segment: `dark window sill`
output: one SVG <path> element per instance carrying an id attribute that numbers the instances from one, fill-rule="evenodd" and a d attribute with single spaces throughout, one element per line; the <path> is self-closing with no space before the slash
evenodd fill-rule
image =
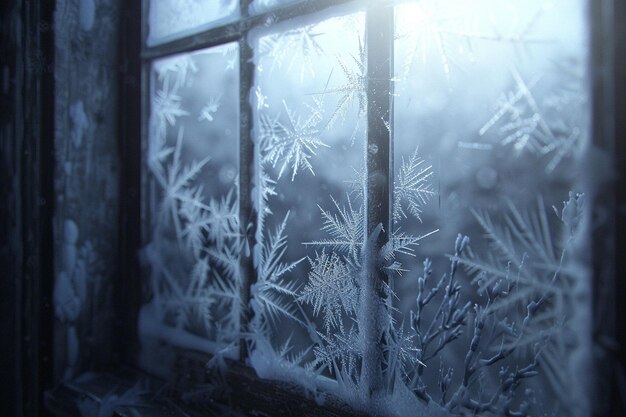
<path id="1" fill-rule="evenodd" d="M 45 406 L 55 417 L 81 416 L 79 404 L 85 414 L 103 417 L 145 417 L 168 416 L 176 417 L 239 416 L 265 417 L 270 416 L 293 417 L 367 417 L 365 413 L 356 412 L 336 398 L 325 395 L 324 405 L 318 405 L 311 396 L 307 396 L 303 388 L 288 383 L 258 378 L 254 370 L 237 362 L 229 361 L 219 383 L 198 382 L 198 375 L 185 375 L 186 380 L 171 383 L 130 368 L 120 368 L 112 372 L 94 373 L 80 377 L 75 381 L 60 384 L 45 393 Z"/>

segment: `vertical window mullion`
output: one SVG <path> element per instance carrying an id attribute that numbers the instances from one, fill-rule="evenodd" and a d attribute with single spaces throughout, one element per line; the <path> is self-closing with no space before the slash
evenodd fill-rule
<path id="1" fill-rule="evenodd" d="M 240 109 L 239 146 L 239 223 L 244 247 L 239 256 L 239 265 L 241 280 L 241 299 L 240 330 L 242 335 L 240 339 L 240 360 L 245 361 L 248 356 L 248 350 L 244 335 L 249 332 L 249 325 L 253 314 L 250 307 L 251 286 L 257 281 L 256 272 L 253 263 L 252 252 L 256 230 L 256 214 L 252 202 L 252 182 L 254 154 L 254 148 L 251 133 L 253 113 L 250 103 L 249 96 L 254 80 L 254 72 L 253 51 L 247 41 L 247 32 L 243 33 L 239 41 L 239 90 L 240 94 L 239 103 Z M 247 18 L 250 0 L 240 0 L 240 10 L 242 19 Z"/>
<path id="2" fill-rule="evenodd" d="M 380 249 L 387 243 L 391 229 L 391 217 L 390 213 L 391 201 L 391 138 L 389 123 L 391 117 L 390 88 L 392 69 L 393 27 L 393 8 L 388 5 L 375 5 L 367 9 L 365 45 L 367 53 L 367 135 L 366 156 L 367 178 L 365 186 L 365 225 L 366 239 L 363 264 L 363 279 L 360 322 L 363 326 L 360 330 L 363 349 L 362 380 L 370 394 L 384 389 L 383 370 L 383 358 L 384 346 L 381 340 L 384 336 L 385 324 L 386 294 L 387 277 L 383 270 L 383 261 L 380 257 Z"/>

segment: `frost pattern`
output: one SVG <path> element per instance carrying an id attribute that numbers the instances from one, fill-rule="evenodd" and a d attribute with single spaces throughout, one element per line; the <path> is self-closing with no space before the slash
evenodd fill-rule
<path id="1" fill-rule="evenodd" d="M 211 96 L 208 101 L 206 105 L 202 108 L 200 116 L 198 118 L 199 121 L 205 120 L 208 122 L 212 122 L 214 119 L 213 114 L 217 112 L 220 106 L 221 95 L 216 96 Z"/>
<path id="2" fill-rule="evenodd" d="M 145 226 L 151 233 L 143 252 L 143 259 L 148 267 L 150 295 L 140 314 L 140 332 L 143 336 L 144 354 L 143 363 L 159 368 L 161 359 L 149 359 L 154 345 L 148 336 L 184 347 L 203 345 L 202 350 L 215 351 L 211 344 L 197 341 L 203 339 L 229 344 L 239 332 L 240 302 L 239 255 L 242 249 L 241 233 L 239 228 L 238 193 L 236 182 L 237 152 L 236 140 L 238 95 L 229 67 L 231 61 L 237 58 L 237 48 L 227 46 L 166 58 L 155 62 L 147 162 L 149 172 L 146 179 L 150 185 L 147 217 L 151 222 Z M 206 82 L 206 72 L 212 73 L 212 81 Z"/>
<path id="3" fill-rule="evenodd" d="M 518 322 L 512 321 L 505 316 L 496 314 L 489 306 L 514 295 L 511 286 L 501 282 L 492 283 L 485 291 L 487 299 L 484 305 L 475 305 L 471 313 L 471 303 L 460 303 L 460 292 L 463 287 L 456 282 L 458 261 L 452 258 L 449 276 L 444 274 L 434 287 L 427 284 L 432 271 L 429 260 L 424 261 L 424 274 L 418 280 L 417 310 L 411 313 L 411 329 L 416 337 L 419 363 L 408 371 L 405 376 L 416 395 L 426 402 L 436 402 L 444 409 L 453 413 L 466 413 L 494 415 L 527 415 L 531 402 L 524 401 L 516 407 L 513 403 L 516 389 L 524 379 L 536 376 L 541 352 L 546 340 L 541 337 L 533 347 L 532 353 L 526 363 L 513 367 L 501 366 L 496 384 L 489 384 L 485 379 L 489 368 L 504 362 L 514 353 L 515 349 L 504 345 L 503 340 L 508 336 L 514 338 L 523 333 L 534 317 L 535 307 L 541 304 L 542 300 L 528 304 L 525 317 Z M 465 330 L 471 334 L 462 368 L 462 380 L 453 388 L 453 368 L 442 363 L 439 368 L 438 389 L 428 389 L 422 378 L 429 362 L 441 354 L 444 349 L 460 338 Z M 467 237 L 459 235 L 455 244 L 455 258 L 462 255 L 469 241 Z M 422 314 L 430 304 L 435 308 L 434 320 L 424 323 Z M 433 301 L 438 294 L 443 295 L 439 303 Z"/>
<path id="4" fill-rule="evenodd" d="M 309 261 L 311 268 L 308 281 L 300 296 L 303 301 L 313 306 L 313 314 L 323 316 L 324 331 L 317 334 L 318 342 L 314 350 L 315 359 L 310 365 L 316 372 L 327 371 L 349 384 L 357 384 L 363 375 L 365 365 L 357 366 L 363 359 L 363 344 L 359 328 L 364 325 L 360 306 L 363 302 L 363 278 L 370 262 L 371 243 L 372 237 L 366 239 L 363 195 L 357 196 L 358 204 L 353 203 L 349 193 L 346 197 L 347 204 L 343 207 L 331 196 L 333 207 L 329 210 L 320 207 L 322 222 L 322 230 L 330 237 L 305 243 L 319 249 Z M 436 232 L 435 230 L 423 235 L 414 235 L 395 231 L 387 244 L 378 250 L 383 269 L 392 280 L 404 272 L 401 261 L 402 257 L 414 255 L 414 250 L 421 240 Z M 411 168 L 407 167 L 407 172 L 415 170 L 419 157 L 416 150 L 412 157 Z M 385 298 L 397 298 L 391 287 L 385 286 Z M 404 341 L 400 354 L 406 356 L 411 348 Z M 405 182 L 401 181 L 397 184 L 394 193 L 399 193 Z M 422 179 L 424 187 L 429 188 L 427 176 Z M 414 354 L 406 358 L 414 359 Z M 388 317 L 390 323 L 394 320 Z"/>
<path id="5" fill-rule="evenodd" d="M 394 137 L 393 226 L 387 243 L 378 248 L 375 243 L 383 228 L 379 225 L 369 237 L 365 232 L 364 194 L 367 172 L 362 161 L 340 167 L 331 164 L 328 152 L 364 154 L 360 124 L 367 111 L 365 41 L 360 35 L 339 53 L 324 41 L 337 28 L 304 21 L 300 27 L 260 37 L 254 102 L 257 112 L 259 155 L 257 184 L 266 184 L 258 194 L 260 253 L 267 252 L 273 241 L 282 243 L 279 261 L 259 255 L 259 272 L 264 264 L 281 265 L 280 286 L 285 304 L 266 313 L 290 328 L 281 332 L 301 335 L 281 339 L 278 325 L 263 334 L 264 354 L 287 367 L 302 362 L 307 372 L 336 380 L 335 392 L 357 407 L 386 414 L 406 406 L 412 413 L 430 415 L 539 415 L 551 409 L 543 401 L 551 395 L 537 396 L 534 389 L 548 385 L 562 411 L 572 414 L 561 382 L 571 378 L 569 362 L 573 349 L 568 318 L 572 316 L 573 281 L 583 280 L 569 258 L 572 243 L 583 217 L 582 199 L 574 193 L 556 218 L 547 214 L 542 198 L 533 209 L 503 174 L 502 164 L 513 171 L 530 159 L 536 182 L 518 184 L 543 196 L 559 180 L 555 195 L 562 196 L 574 182 L 572 177 L 561 177 L 560 165 L 571 166 L 584 135 L 577 136 L 575 147 L 563 139 L 576 130 L 575 119 L 562 109 L 582 106 L 581 81 L 574 76 L 556 80 L 550 68 L 546 77 L 523 81 L 537 70 L 529 65 L 498 66 L 496 88 L 467 87 L 482 101 L 472 110 L 454 102 L 455 87 L 463 91 L 461 67 L 499 54 L 488 50 L 486 43 L 507 52 L 506 59 L 547 42 L 538 26 L 552 10 L 539 0 L 501 25 L 491 18 L 509 7 L 485 0 L 495 11 L 457 2 L 424 1 L 398 7 L 409 17 L 419 16 L 427 25 L 399 25 L 396 42 L 412 43 L 412 54 L 402 55 L 393 81 L 396 92 L 395 113 L 421 120 L 399 130 L 395 122 L 387 126 Z M 526 85 L 523 93 L 513 93 L 495 106 L 499 116 L 481 123 L 486 97 L 498 97 L 498 87 L 510 85 L 511 77 L 516 86 Z M 374 343 L 371 339 L 364 304 L 373 305 L 382 326 Z M 463 121 L 440 124 L 427 120 L 430 110 L 455 117 L 462 113 Z M 366 342 L 382 346 L 380 369 L 373 369 Z M 366 279 L 372 272 L 387 277 L 373 298 Z M 368 380 L 375 374 L 381 375 L 383 391 L 371 391 Z M 483 157 L 466 162 L 457 153 L 483 151 Z M 457 235 L 451 255 L 439 241 Z M 278 45 L 289 45 L 300 57 L 292 61 Z M 477 75 L 490 60 L 469 69 L 472 77 Z M 282 353 L 295 350 L 297 361 L 289 361 Z M 502 150 L 511 146 L 519 151 L 503 157 Z M 321 224 L 315 231 L 299 222 Z M 563 236 L 558 231 L 559 218 L 565 226 Z M 336 180 L 327 180 L 332 165 Z M 480 227 L 488 238 L 475 237 Z M 331 191 L 306 194 L 312 188 Z M 422 70 L 416 62 L 422 52 Z M 440 148 L 454 157 L 441 156 Z M 272 79 L 281 79 L 281 89 Z M 427 60 L 434 51 L 436 60 Z"/>
<path id="6" fill-rule="evenodd" d="M 432 261 L 424 260 L 423 274 L 417 278 L 418 288 L 415 308 L 411 311 L 409 323 L 395 321 L 390 315 L 383 339 L 385 358 L 384 374 L 390 397 L 394 395 L 394 387 L 401 381 L 421 400 L 452 414 L 465 413 L 492 415 L 528 415 L 533 398 L 515 404 L 516 391 L 523 381 L 538 374 L 540 360 L 555 389 L 562 390 L 568 378 L 565 347 L 562 343 L 565 330 L 562 320 L 570 315 L 572 277 L 563 265 L 571 236 L 559 256 L 555 254 L 545 208 L 540 200 L 536 214 L 523 215 L 512 206 L 504 231 L 498 231 L 486 215 L 475 214 L 502 258 L 482 263 L 473 259 L 468 236 L 458 235 L 450 261 L 450 271 L 432 282 Z M 314 360 L 308 365 L 315 373 L 325 369 L 334 374 L 344 389 L 358 390 L 362 380 L 363 364 L 359 326 L 368 325 L 359 320 L 360 286 L 363 251 L 367 249 L 362 230 L 362 210 L 355 210 L 351 205 L 341 209 L 335 201 L 335 216 L 321 209 L 325 229 L 332 239 L 308 243 L 322 248 L 310 262 L 309 280 L 299 297 L 313 306 L 313 314 L 324 316 L 324 329 L 315 336 Z M 461 301 L 462 284 L 457 277 L 460 265 L 468 268 L 478 293 L 484 300 L 480 305 Z M 446 350 L 463 343 L 467 343 L 461 381 L 453 379 L 454 365 L 446 365 L 442 359 Z M 569 228 L 576 227 L 582 213 L 582 196 L 572 195 L 558 215 Z M 387 260 L 386 252 L 408 253 L 383 247 L 380 256 Z M 386 299 L 397 297 L 388 286 Z M 427 383 L 438 376 L 437 389 Z M 438 367 L 428 367 L 437 358 L 440 363 Z M 487 374 L 497 375 L 494 381 Z M 512 359 L 516 365 L 507 365 Z"/>
<path id="7" fill-rule="evenodd" d="M 311 109 L 310 113 L 305 119 L 294 113 L 283 101 L 287 121 L 284 125 L 278 121 L 278 117 L 271 119 L 265 116 L 262 122 L 264 147 L 264 161 L 270 164 L 276 169 L 279 165 L 278 180 L 282 176 L 286 168 L 290 167 L 292 173 L 291 180 L 295 179 L 299 169 L 305 169 L 314 175 L 314 171 L 310 161 L 311 157 L 315 155 L 318 147 L 329 147 L 320 138 L 320 124 L 322 117 L 320 109 L 322 102 L 316 99 L 317 106 Z"/>
<path id="8" fill-rule="evenodd" d="M 296 29 L 287 30 L 262 37 L 259 42 L 259 51 L 261 55 L 271 56 L 272 59 L 268 69 L 271 72 L 283 69 L 294 72 L 299 74 L 299 81 L 304 83 L 305 77 L 316 77 L 314 60 L 324 56 L 324 52 L 317 39 L 324 34 L 319 31 L 317 24 L 312 24 Z"/>
<path id="9" fill-rule="evenodd" d="M 207 204 L 203 202 L 202 188 L 192 183 L 208 162 L 208 157 L 185 166 L 179 161 L 184 131 L 180 128 L 176 145 L 164 169 L 168 173 L 164 179 L 160 177 L 157 170 L 152 171 L 162 188 L 163 196 L 156 219 L 155 238 L 147 252 L 148 259 L 153 269 L 152 280 L 163 281 L 153 283 L 154 296 L 162 300 L 163 318 L 173 313 L 176 326 L 189 329 L 202 325 L 208 331 L 213 328 L 215 318 L 210 314 L 213 303 L 225 301 L 237 307 L 237 276 L 239 245 L 238 213 L 234 190 L 220 200 L 210 199 Z M 178 250 L 163 238 L 171 231 L 181 250 L 187 251 L 184 259 L 191 265 L 187 278 L 181 280 L 178 269 L 174 270 L 162 261 L 160 253 L 168 257 Z M 230 314 L 224 320 L 232 327 L 237 324 L 237 314 Z M 239 309 L 230 307 L 225 312 Z"/>
<path id="10" fill-rule="evenodd" d="M 257 306 L 256 310 L 258 323 L 272 323 L 277 325 L 282 315 L 289 319 L 297 320 L 295 308 L 293 301 L 298 293 L 294 283 L 288 280 L 286 274 L 294 269 L 302 259 L 292 262 L 283 261 L 286 248 L 286 239 L 284 232 L 289 215 L 287 214 L 274 233 L 267 233 L 261 252 L 259 282 L 252 287 L 254 302 Z"/>
<path id="11" fill-rule="evenodd" d="M 321 353 L 323 335 L 316 331 L 318 324 L 330 330 L 345 323 L 329 314 L 325 315 L 328 320 L 324 325 L 321 317 L 330 305 L 328 286 L 339 285 L 343 302 L 354 296 L 354 284 L 346 285 L 339 281 L 332 282 L 331 274 L 342 275 L 341 267 L 335 262 L 342 262 L 344 256 L 327 249 L 318 241 L 310 241 L 303 247 L 296 231 L 314 228 L 320 213 L 311 202 L 318 198 L 317 193 L 302 192 L 320 186 L 348 188 L 340 178 L 350 179 L 353 167 L 362 165 L 361 140 L 352 123 L 364 115 L 349 102 L 340 104 L 343 87 L 351 82 L 347 78 L 352 70 L 352 53 L 362 50 L 362 35 L 355 36 L 349 30 L 363 25 L 362 15 L 336 18 L 314 23 L 303 22 L 301 26 L 261 35 L 258 39 L 257 84 L 252 92 L 256 110 L 258 157 L 256 206 L 258 211 L 256 261 L 259 282 L 254 286 L 252 306 L 255 312 L 253 340 L 257 358 L 276 361 L 275 369 L 293 369 L 295 364 L 305 365 L 303 371 L 313 383 L 317 370 L 307 364 Z M 362 238 L 362 202 L 352 206 L 350 196 L 335 199 L 325 196 L 338 210 L 347 197 L 348 205 L 343 212 L 344 219 L 335 216 L 332 208 L 326 212 L 327 220 L 325 228 L 339 248 L 342 233 L 348 233 L 355 242 L 346 244 L 356 260 Z M 336 35 L 349 37 L 348 48 L 335 44 Z M 317 246 L 323 254 L 315 258 L 309 256 L 308 247 Z M 342 310 L 342 301 L 332 300 L 334 308 Z M 313 317 L 308 311 L 308 304 L 316 305 Z M 277 90 L 275 79 L 282 79 L 284 84 Z M 345 265 L 342 273 L 352 273 L 351 266 Z M 333 219 L 341 230 L 331 231 Z M 364 94 L 363 85 L 354 94 Z M 301 222 L 303 216 L 309 216 L 310 222 Z M 293 198 L 301 200 L 294 205 L 289 204 Z M 348 308 L 354 313 L 356 304 Z M 260 372 L 268 372 L 264 366 Z"/>
<path id="12" fill-rule="evenodd" d="M 393 218 L 396 223 L 403 219 L 407 219 L 409 215 L 414 217 L 421 222 L 420 214 L 422 207 L 426 205 L 435 194 L 431 181 L 433 173 L 432 169 L 432 165 L 427 164 L 425 160 L 418 155 L 418 148 L 405 162 L 404 155 L 402 158 L 402 163 L 396 179 L 395 178 L 394 195 Z"/>
<path id="13" fill-rule="evenodd" d="M 355 316 L 357 309 L 357 287 L 353 279 L 349 266 L 334 252 L 328 255 L 323 248 L 321 254 L 316 254 L 315 259 L 311 261 L 311 271 L 309 275 L 309 281 L 302 292 L 301 297 L 304 302 L 313 305 L 313 315 L 319 315 L 324 313 L 324 325 L 327 333 L 333 329 L 339 327 L 343 330 L 342 312 Z"/>
<path id="14" fill-rule="evenodd" d="M 367 83 L 365 56 L 365 49 L 359 38 L 359 49 L 356 55 L 352 54 L 348 57 L 349 63 L 338 57 L 338 63 L 347 82 L 337 87 L 324 91 L 324 94 L 337 94 L 339 97 L 337 104 L 330 118 L 329 123 L 331 126 L 340 118 L 344 120 L 348 109 L 354 102 L 358 103 L 358 110 L 359 118 L 365 114 L 367 107 L 366 87 Z"/>
<path id="15" fill-rule="evenodd" d="M 515 67 L 511 72 L 516 86 L 515 90 L 502 95 L 496 105 L 496 109 L 493 115 L 479 130 L 479 135 L 482 136 L 499 126 L 500 145 L 505 146 L 512 146 L 516 153 L 520 153 L 526 151 L 542 157 L 548 155 L 545 169 L 548 173 L 554 170 L 564 159 L 575 155 L 580 149 L 583 137 L 582 128 L 579 121 L 571 118 L 566 109 L 579 107 L 585 100 L 581 87 L 581 76 L 575 72 L 558 69 L 565 81 L 564 86 L 552 91 L 541 102 L 532 91 L 539 81 L 539 77 L 535 77 L 526 82 Z"/>
<path id="16" fill-rule="evenodd" d="M 526 7 L 518 7 L 491 0 L 480 0 L 473 2 L 467 2 L 460 0 L 426 0 L 407 3 L 401 7 L 402 11 L 396 14 L 396 40 L 408 41 L 411 45 L 405 60 L 399 71 L 399 77 L 406 78 L 417 64 L 436 66 L 450 84 L 454 69 L 463 67 L 463 61 L 476 61 L 475 44 L 483 42 L 508 44 L 517 50 L 522 50 L 529 45 L 546 42 L 546 38 L 536 35 L 533 30 L 537 22 L 549 8 L 547 2 L 531 0 Z"/>
<path id="17" fill-rule="evenodd" d="M 396 119 L 386 125 L 394 137 L 395 167 L 392 192 L 391 231 L 379 224 L 368 236 L 365 229 L 365 189 L 367 181 L 362 123 L 367 111 L 365 38 L 363 13 L 319 21 L 303 17 L 296 27 L 274 27 L 269 15 L 265 32 L 256 35 L 255 83 L 250 94 L 255 112 L 255 175 L 252 196 L 257 214 L 255 247 L 244 246 L 238 221 L 238 192 L 232 181 L 210 183 L 209 178 L 222 178 L 212 165 L 228 156 L 198 152 L 195 135 L 222 124 L 232 102 L 227 91 L 209 89 L 193 108 L 185 94 L 204 73 L 193 53 L 156 63 L 148 162 L 153 189 L 153 237 L 145 252 L 151 274 L 152 299 L 141 314 L 156 314 L 168 341 L 183 333 L 215 340 L 213 365 L 219 369 L 239 338 L 246 338 L 252 350 L 250 361 L 260 375 L 296 380 L 317 398 L 322 385 L 356 407 L 376 414 L 510 416 L 549 415 L 550 408 L 536 388 L 550 390 L 562 415 L 575 415 L 577 402 L 566 385 L 575 375 L 569 362 L 579 340 L 572 319 L 576 283 L 586 278 L 574 261 L 575 243 L 585 225 L 584 196 L 572 192 L 554 217 L 545 209 L 575 186 L 575 175 L 566 174 L 585 140 L 583 126 L 568 106 L 580 110 L 585 100 L 575 63 L 567 65 L 568 77 L 554 78 L 555 70 L 522 65 L 496 66 L 496 87 L 507 86 L 490 115 L 481 108 L 463 109 L 453 94 L 463 76 L 456 68 L 488 57 L 484 44 L 495 44 L 512 55 L 545 41 L 534 29 L 551 10 L 538 0 L 504 34 L 493 20 L 491 9 L 483 13 L 475 4 L 429 0 L 396 7 L 421 23 L 411 28 L 397 19 L 396 45 L 410 43 L 410 53 L 401 56 L 394 79 Z M 239 255 L 252 250 L 257 280 L 251 289 L 252 322 L 248 333 L 240 334 Z M 527 177 L 505 178 L 503 164 L 513 170 L 528 162 L 534 181 L 522 183 Z M 467 84 L 481 106 L 500 92 Z M 226 75 L 237 62 L 226 47 L 219 62 Z M 530 190 L 539 197 L 533 208 L 517 189 Z M 456 153 L 482 151 L 482 157 L 467 161 Z M 418 52 L 425 64 L 434 50 L 437 64 L 416 66 Z M 453 123 L 439 123 L 435 115 L 463 118 Z M 372 345 L 380 346 L 381 357 L 372 357 Z M 407 118 L 419 120 L 409 128 L 401 127 Z M 252 9 L 275 5 L 256 1 Z M 382 279 L 379 286 L 371 284 L 373 274 Z M 205 345 L 191 338 L 187 346 Z M 505 9 L 488 0 L 479 3 Z M 377 243 L 383 234 L 389 237 L 385 244 Z M 517 152 L 501 154 L 510 146 Z"/>
<path id="18" fill-rule="evenodd" d="M 574 331 L 564 318 L 571 317 L 574 306 L 574 282 L 582 278 L 575 270 L 566 267 L 568 254 L 576 228 L 583 213 L 583 195 L 570 193 L 570 199 L 563 203 L 563 208 L 560 212 L 555 208 L 556 215 L 568 231 L 566 240 L 557 246 L 543 201 L 539 198 L 536 211 L 522 213 L 512 204 L 508 202 L 508 213 L 497 223 L 489 213 L 474 211 L 474 215 L 491 243 L 492 251 L 485 260 L 476 256 L 453 258 L 469 270 L 480 293 L 500 282 L 499 287 L 506 286 L 506 293 L 515 290 L 515 295 L 491 303 L 485 310 L 507 314 L 527 308 L 529 312 L 541 318 L 535 322 L 528 322 L 521 332 L 509 335 L 503 339 L 502 346 L 507 349 L 520 348 L 528 350 L 541 340 L 547 339 L 541 353 L 542 369 L 552 387 L 563 400 L 569 397 L 567 385 L 572 376 L 567 363 L 571 350 L 567 343 Z"/>
<path id="19" fill-rule="evenodd" d="M 254 89 L 254 98 L 259 115 L 260 135 L 264 163 L 278 169 L 278 179 L 289 170 L 293 181 L 300 170 L 306 170 L 315 175 L 313 159 L 323 147 L 332 148 L 332 144 L 323 137 L 337 134 L 350 128 L 351 145 L 354 145 L 366 109 L 365 84 L 365 60 L 362 34 L 349 33 L 349 28 L 359 21 L 359 17 L 347 16 L 267 34 L 258 38 L 259 58 L 256 70 L 265 77 L 284 77 L 286 83 L 292 83 L 294 91 L 290 94 L 272 94 L 273 83 L 260 82 Z M 345 50 L 333 40 L 331 34 L 342 31 L 342 36 L 351 36 L 349 44 L 357 46 L 356 51 Z M 355 114 L 349 110 L 356 110 L 357 125 L 351 126 Z"/>

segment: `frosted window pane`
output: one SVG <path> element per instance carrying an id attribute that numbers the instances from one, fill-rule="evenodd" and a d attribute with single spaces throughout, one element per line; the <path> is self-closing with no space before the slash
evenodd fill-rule
<path id="1" fill-rule="evenodd" d="M 148 21 L 149 25 L 149 32 L 147 41 L 148 45 L 154 45 L 199 32 L 222 21 L 238 17 L 238 0 L 150 0 Z"/>
<path id="2" fill-rule="evenodd" d="M 496 282 L 501 293 L 484 311 L 493 313 L 486 323 L 513 323 L 514 332 L 501 334 L 478 348 L 488 356 L 498 353 L 501 346 L 516 347 L 518 352 L 492 368 L 486 367 L 468 397 L 483 403 L 500 384 L 498 374 L 501 365 L 517 370 L 533 362 L 533 351 L 538 343 L 541 349 L 539 376 L 524 381 L 515 397 L 520 405 L 523 398 L 533 403 L 531 415 L 549 414 L 556 409 L 565 416 L 586 397 L 575 384 L 577 360 L 586 354 L 585 315 L 590 314 L 588 304 L 577 301 L 577 288 L 587 286 L 587 266 L 575 261 L 589 243 L 577 226 L 587 210 L 580 195 L 585 170 L 580 157 L 588 141 L 589 101 L 585 70 L 587 64 L 585 2 L 581 0 L 507 2 L 494 0 L 472 2 L 427 0 L 396 6 L 394 133 L 395 190 L 394 228 L 405 233 L 420 234 L 438 231 L 422 241 L 414 257 L 400 257 L 409 277 L 393 281 L 399 298 L 398 307 L 405 317 L 417 308 L 415 300 L 426 256 L 432 261 L 432 273 L 426 291 L 436 285 L 441 274 L 450 272 L 450 262 L 458 262 L 456 280 L 462 286 L 461 301 L 485 306 Z M 448 367 L 454 368 L 454 375 L 462 375 L 471 330 L 469 326 L 461 338 L 430 360 L 423 359 L 437 347 L 435 342 L 420 355 L 427 365 L 420 377 L 415 376 L 417 386 L 424 384 L 435 392 Z M 531 301 L 541 304 L 526 327 L 522 325 Z M 459 253 L 458 233 L 469 236 L 469 244 Z M 428 326 L 434 312 L 424 308 L 422 326 Z M 460 382 L 452 378 L 450 393 Z"/>
<path id="3" fill-rule="evenodd" d="M 260 245 L 256 252 L 259 269 L 259 281 L 254 292 L 258 307 L 255 326 L 259 338 L 276 353 L 260 350 L 254 354 L 286 361 L 304 351 L 304 356 L 298 359 L 296 366 L 312 365 L 321 372 L 327 372 L 317 361 L 312 349 L 318 337 L 315 329 L 325 333 L 330 325 L 335 332 L 340 321 L 346 321 L 345 331 L 349 331 L 353 323 L 346 314 L 353 314 L 354 310 L 338 312 L 338 322 L 327 321 L 311 286 L 310 275 L 323 269 L 323 260 L 329 260 L 335 249 L 344 250 L 347 257 L 354 260 L 358 255 L 362 241 L 363 213 L 362 185 L 359 181 L 364 165 L 365 118 L 364 61 L 362 50 L 364 31 L 364 15 L 359 13 L 320 21 L 299 21 L 299 26 L 281 26 L 254 39 L 258 54 L 256 58 L 256 82 L 252 96 L 253 104 L 256 111 L 255 128 L 260 164 L 257 182 L 263 184 L 256 204 L 260 212 L 258 234 Z M 340 249 L 329 241 L 342 239 L 327 225 L 330 218 L 344 214 L 344 226 L 351 231 L 351 242 L 342 242 Z M 292 346 L 289 355 L 282 355 L 280 347 L 287 342 Z M 346 293 L 355 290 L 346 279 Z"/>
<path id="4" fill-rule="evenodd" d="M 238 329 L 239 305 L 236 301 L 239 292 L 237 269 L 240 246 L 238 222 L 238 193 L 237 189 L 238 165 L 238 45 L 234 44 L 173 56 L 155 61 L 152 68 L 150 129 L 146 160 L 147 167 L 144 179 L 146 186 L 144 233 L 148 241 L 143 253 L 150 274 L 146 278 L 151 293 L 140 315 L 140 332 L 145 349 L 142 358 L 145 366 L 168 366 L 167 360 L 158 359 L 160 341 L 195 350 L 212 351 L 215 345 L 207 340 L 222 343 L 230 340 Z"/>
<path id="5" fill-rule="evenodd" d="M 303 0 L 254 0 L 250 5 L 250 14 L 261 13 L 267 11 L 273 8 L 297 2 Z"/>

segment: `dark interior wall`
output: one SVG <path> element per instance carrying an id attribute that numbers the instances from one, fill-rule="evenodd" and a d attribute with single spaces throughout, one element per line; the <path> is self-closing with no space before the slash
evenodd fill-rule
<path id="1" fill-rule="evenodd" d="M 622 416 L 626 415 L 626 328 L 626 304 L 624 300 L 626 293 L 626 259 L 623 255 L 626 250 L 626 48 L 626 3 L 622 1 L 605 0 L 590 2 L 590 19 L 593 29 L 591 36 L 591 72 L 593 76 L 593 143 L 614 158 L 610 163 L 611 181 L 601 185 L 595 193 L 593 244 L 592 252 L 594 277 L 593 288 L 593 349 L 594 359 L 590 369 L 595 373 L 595 378 L 589 388 L 594 406 L 594 416 Z M 599 226 L 603 219 L 607 219 L 604 226 Z"/>
<path id="2" fill-rule="evenodd" d="M 18 225 L 19 206 L 17 189 L 19 185 L 17 176 L 20 150 L 16 138 L 16 116 L 18 110 L 15 105 L 19 94 L 19 85 L 16 77 L 18 60 L 19 12 L 17 1 L 7 1 L 0 5 L 1 14 L 0 29 L 1 33 L 0 56 L 2 91 L 0 106 L 0 142 L 2 158 L 0 169 L 0 194 L 4 200 L 0 207 L 0 237 L 2 244 L 0 251 L 0 263 L 3 267 L 3 277 L 0 283 L 0 317 L 2 352 L 0 356 L 0 372 L 4 375 L 10 375 L 14 378 L 18 374 L 17 343 L 13 338 L 17 333 L 16 321 L 18 313 L 14 299 L 18 294 L 17 280 L 12 278 L 21 275 L 20 255 L 21 235 Z M 16 403 L 21 402 L 15 384 L 7 384 L 6 388 L 0 391 L 0 413 L 8 415 L 16 414 Z"/>
<path id="3" fill-rule="evenodd" d="M 52 214 L 54 207 L 51 171 L 54 163 L 52 104 L 53 92 L 53 64 L 51 19 L 54 2 L 35 2 L 10 0 L 2 3 L 0 10 L 2 41 L 0 48 L 1 98 L 0 126 L 2 161 L 0 188 L 2 195 L 0 227 L 2 279 L 0 290 L 2 353 L 0 360 L 4 380 L 0 401 L 1 415 L 42 415 L 42 391 L 52 382 L 51 366 L 52 358 L 52 316 L 51 291 L 53 279 Z"/>
<path id="4" fill-rule="evenodd" d="M 1 339 L 0 372 L 4 380 L 0 392 L 0 416 L 44 416 L 43 393 L 59 380 L 112 363 L 112 286 L 118 271 L 119 192 L 118 95 L 119 1 L 74 0 L 42 1 L 8 0 L 0 3 L 0 29 L 2 36 L 0 47 L 0 157 L 0 335 Z"/>
<path id="5" fill-rule="evenodd" d="M 118 82 L 120 71 L 118 63 L 119 5 L 118 0 L 57 0 L 54 16 L 55 44 L 54 146 L 56 163 L 54 173 L 55 206 L 54 219 L 55 283 L 53 294 L 55 317 L 54 339 L 55 353 L 55 379 L 70 379 L 87 370 L 93 370 L 111 362 L 113 318 L 112 292 L 118 266 L 117 254 L 120 193 L 119 186 L 120 165 L 118 147 Z"/>

